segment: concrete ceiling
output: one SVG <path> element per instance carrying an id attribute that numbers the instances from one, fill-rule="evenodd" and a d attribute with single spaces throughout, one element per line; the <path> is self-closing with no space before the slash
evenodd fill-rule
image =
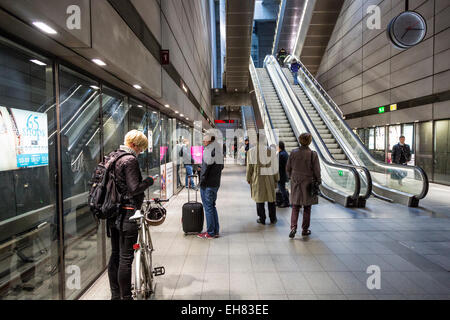
<path id="1" fill-rule="evenodd" d="M 285 48 L 288 53 L 292 53 L 295 43 L 300 21 L 305 4 L 305 0 L 285 0 L 284 15 L 282 16 L 281 25 L 278 25 L 276 36 L 275 47 L 273 52 L 274 54 L 280 50 L 278 49 Z"/>
<path id="2" fill-rule="evenodd" d="M 315 3 L 305 40 L 301 49 L 300 59 L 312 74 L 315 75 L 318 69 L 327 46 L 341 9 L 343 4 L 344 0 L 316 0 Z"/>
<path id="3" fill-rule="evenodd" d="M 255 0 L 226 0 L 226 46 L 225 69 L 225 84 L 228 92 L 248 92 L 249 70 L 249 59 L 251 51 L 251 42 Z"/>

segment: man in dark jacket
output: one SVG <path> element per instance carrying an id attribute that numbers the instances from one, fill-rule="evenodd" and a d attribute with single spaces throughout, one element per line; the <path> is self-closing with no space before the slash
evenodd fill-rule
<path id="1" fill-rule="evenodd" d="M 289 156 L 285 149 L 285 145 L 283 141 L 279 141 L 278 149 L 279 153 L 279 173 L 280 179 L 278 182 L 278 186 L 280 193 L 281 191 L 282 199 L 282 204 L 279 206 L 282 208 L 289 207 L 289 198 L 288 193 L 286 189 L 286 184 L 288 180 L 286 170 L 286 166 Z"/>
<path id="2" fill-rule="evenodd" d="M 215 139 L 209 135 L 205 135 L 203 142 L 205 147 L 204 151 L 200 176 L 200 192 L 204 208 L 207 225 L 207 231 L 198 235 L 198 237 L 205 239 L 210 239 L 219 237 L 219 223 L 216 205 L 217 193 L 220 186 L 221 174 L 224 167 L 224 160 L 222 152 L 222 147 L 218 143 L 214 141 Z"/>
<path id="3" fill-rule="evenodd" d="M 292 71 L 294 79 L 294 85 L 297 85 L 298 83 L 297 79 L 298 75 L 298 72 L 300 68 L 301 67 L 299 63 L 294 59 L 292 63 L 291 62 L 290 70 Z"/>
<path id="4" fill-rule="evenodd" d="M 114 169 L 118 191 L 125 198 L 121 204 L 118 217 L 111 221 L 107 221 L 107 227 L 111 237 L 111 255 L 108 266 L 108 273 L 111 291 L 111 300 L 117 300 L 121 299 L 126 300 L 132 299 L 131 286 L 131 268 L 134 256 L 134 252 L 133 245 L 137 242 L 138 228 L 136 223 L 128 220 L 134 214 L 135 210 L 141 208 L 145 196 L 144 191 L 154 183 L 154 177 L 142 178 L 137 157 L 141 153 L 148 147 L 148 141 L 145 135 L 141 132 L 137 130 L 131 130 L 125 137 L 125 145 L 120 146 L 119 150 L 113 152 L 124 153 L 128 153 L 116 161 Z"/>
<path id="5" fill-rule="evenodd" d="M 397 164 L 406 165 L 411 159 L 411 153 L 410 146 L 406 144 L 405 143 L 405 138 L 404 136 L 400 136 L 399 141 L 399 143 L 393 146 L 392 155 L 392 162 Z"/>
<path id="6" fill-rule="evenodd" d="M 281 66 L 284 66 L 284 61 L 287 56 L 287 51 L 283 48 L 281 48 L 278 52 L 276 56 L 276 57 L 278 61 Z"/>

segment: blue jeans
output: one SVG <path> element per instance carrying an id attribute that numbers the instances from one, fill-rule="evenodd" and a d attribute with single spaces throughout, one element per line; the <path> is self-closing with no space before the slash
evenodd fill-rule
<path id="1" fill-rule="evenodd" d="M 190 187 L 195 188 L 195 184 L 193 179 L 192 177 L 188 179 L 188 176 L 193 174 L 193 166 L 191 165 L 185 165 L 186 171 L 185 184 L 186 188 L 188 188 L 190 184 Z M 189 183 L 188 185 L 188 181 L 189 179 Z"/>
<path id="2" fill-rule="evenodd" d="M 298 76 L 298 72 L 293 72 L 294 80 L 294 85 L 298 85 L 297 76 Z"/>
<path id="3" fill-rule="evenodd" d="M 216 206 L 217 193 L 219 188 L 217 187 L 207 187 L 205 188 L 200 188 L 200 192 L 202 201 L 204 207 L 207 226 L 207 231 L 210 236 L 214 236 L 219 234 L 219 221 Z"/>

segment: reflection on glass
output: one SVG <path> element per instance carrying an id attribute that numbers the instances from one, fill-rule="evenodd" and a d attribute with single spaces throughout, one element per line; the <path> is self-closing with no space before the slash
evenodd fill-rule
<path id="1" fill-rule="evenodd" d="M 101 229 L 97 227 L 87 203 L 88 194 L 90 187 L 89 183 L 96 166 L 100 161 L 100 121 L 99 117 L 100 107 L 100 93 L 91 87 L 97 83 L 62 66 L 60 74 L 61 110 L 61 151 L 62 161 L 63 201 L 65 244 L 65 263 L 67 269 L 75 268 L 80 271 L 81 288 L 77 289 L 69 286 L 65 290 L 66 299 L 73 299 L 102 271 L 103 259 Z"/>
<path id="2" fill-rule="evenodd" d="M 20 49 L 0 38 L 0 136 L 2 143 L 2 156 L 0 160 L 0 245 L 0 299 L 60 299 L 58 276 L 58 254 L 59 240 L 55 185 L 56 163 L 55 107 L 52 62 L 31 52 Z M 31 59 L 39 59 L 47 64 L 41 66 L 30 62 Z M 40 157 L 33 157 L 37 153 Z"/>
<path id="3" fill-rule="evenodd" d="M 401 135 L 401 126 L 399 125 L 392 125 L 390 126 L 389 127 L 388 146 L 388 163 L 392 163 L 392 151 L 395 144 L 397 144 Z"/>

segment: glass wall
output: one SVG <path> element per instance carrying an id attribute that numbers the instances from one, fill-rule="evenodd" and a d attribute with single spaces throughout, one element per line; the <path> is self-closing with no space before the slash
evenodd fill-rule
<path id="1" fill-rule="evenodd" d="M 54 91 L 53 67 L 51 61 L 25 49 L 14 45 L 0 38 L 0 139 L 2 143 L 2 154 L 0 161 L 0 299 L 58 299 L 60 292 L 59 272 L 64 272 L 59 266 L 59 221 L 57 212 L 56 173 L 56 113 Z"/>
<path id="2" fill-rule="evenodd" d="M 74 286 L 67 286 L 65 294 L 67 299 L 73 299 L 80 293 L 80 289 L 88 285 L 103 269 L 104 263 L 102 229 L 98 228 L 87 203 L 87 198 L 90 187 L 89 182 L 97 164 L 101 161 L 100 116 L 100 96 L 98 82 L 74 72 L 67 68 L 61 67 L 59 76 L 60 86 L 61 153 L 62 165 L 64 232 L 65 261 L 66 269 L 72 272 L 80 272 L 80 287 Z"/>
<path id="3" fill-rule="evenodd" d="M 450 120 L 440 120 L 435 122 L 434 138 L 434 147 L 435 151 L 434 158 L 434 175 L 433 179 L 435 182 L 450 185 Z"/>

